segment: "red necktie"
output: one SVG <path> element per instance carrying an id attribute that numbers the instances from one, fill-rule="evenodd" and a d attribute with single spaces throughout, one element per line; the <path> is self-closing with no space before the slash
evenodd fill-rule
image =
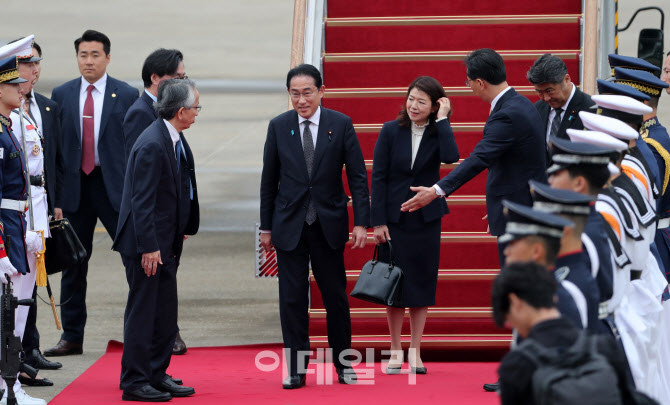
<path id="1" fill-rule="evenodd" d="M 91 93 L 95 88 L 92 84 L 87 87 L 88 94 L 84 105 L 82 121 L 82 156 L 81 167 L 84 173 L 88 175 L 95 169 L 95 150 L 94 127 L 94 101 Z"/>

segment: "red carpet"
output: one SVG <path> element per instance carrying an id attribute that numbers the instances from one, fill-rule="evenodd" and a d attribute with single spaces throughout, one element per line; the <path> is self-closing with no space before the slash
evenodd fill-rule
<path id="1" fill-rule="evenodd" d="M 281 390 L 281 367 L 269 372 L 258 370 L 255 366 L 255 358 L 259 352 L 267 350 L 280 355 L 280 346 L 276 344 L 201 348 L 190 348 L 186 355 L 173 357 L 169 372 L 195 388 L 197 393 L 191 398 L 175 398 L 171 402 L 191 405 L 202 404 L 266 404 L 321 405 L 351 403 L 375 404 L 398 403 L 493 405 L 499 403 L 497 394 L 484 392 L 481 387 L 482 383 L 495 381 L 497 363 L 425 363 L 429 374 L 417 376 L 407 374 L 395 375 L 384 375 L 379 362 L 370 367 L 363 363 L 355 367 L 360 379 L 368 377 L 356 386 L 337 385 L 337 377 L 331 364 L 320 365 L 322 381 L 335 380 L 333 385 L 317 385 L 317 375 L 308 375 L 306 388 L 296 390 Z M 49 403 L 53 405 L 104 404 L 121 404 L 121 392 L 118 388 L 121 353 L 121 345 L 117 342 L 110 342 L 107 353 Z M 261 364 L 272 365 L 273 361 L 266 358 Z M 312 364 L 309 369 L 316 370 L 318 365 Z M 415 384 L 410 384 L 415 377 Z"/>

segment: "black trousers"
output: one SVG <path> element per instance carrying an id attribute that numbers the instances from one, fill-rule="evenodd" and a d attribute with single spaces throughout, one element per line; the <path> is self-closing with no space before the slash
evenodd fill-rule
<path id="1" fill-rule="evenodd" d="M 76 343 L 83 343 L 84 332 L 87 316 L 86 301 L 88 262 L 92 253 L 92 246 L 95 227 L 99 218 L 113 241 L 115 236 L 118 219 L 118 212 L 114 210 L 108 197 L 103 180 L 101 169 L 97 167 L 88 175 L 81 173 L 81 193 L 79 209 L 75 212 L 64 212 L 64 217 L 68 218 L 74 230 L 87 252 L 87 260 L 78 268 L 73 268 L 63 271 L 61 282 L 61 318 L 63 329 L 61 339 Z"/>
<path id="2" fill-rule="evenodd" d="M 166 371 L 169 366 L 177 330 L 178 305 L 176 272 L 177 268 L 174 257 L 161 257 L 163 264 L 158 266 L 156 274 L 148 278 L 141 265 L 141 254 L 133 257 L 122 255 L 129 287 L 128 299 L 124 316 L 124 342 L 121 366 L 121 388 L 125 391 L 131 391 L 147 384 L 159 384 L 166 378 Z"/>
<path id="3" fill-rule="evenodd" d="M 23 338 L 22 342 L 23 350 L 28 357 L 32 354 L 33 349 L 38 348 L 39 350 L 40 342 L 40 336 L 36 326 L 36 310 L 37 306 L 36 295 L 37 287 L 35 286 L 33 290 L 32 299 L 33 297 L 34 303 L 30 305 Z"/>
<path id="4" fill-rule="evenodd" d="M 338 369 L 348 365 L 340 361 L 340 353 L 351 348 L 351 326 L 349 305 L 346 291 L 346 278 L 343 255 L 344 247 L 332 249 L 325 238 L 319 220 L 311 225 L 304 224 L 299 243 L 293 251 L 286 251 L 277 249 L 280 313 L 284 346 L 288 351 L 288 370 L 290 375 L 304 374 L 308 361 L 308 356 L 298 354 L 299 350 L 306 354 L 310 347 L 308 307 L 309 303 L 309 263 L 311 258 L 312 271 L 321 294 L 327 314 L 326 319 L 329 345 L 333 350 L 333 362 Z"/>

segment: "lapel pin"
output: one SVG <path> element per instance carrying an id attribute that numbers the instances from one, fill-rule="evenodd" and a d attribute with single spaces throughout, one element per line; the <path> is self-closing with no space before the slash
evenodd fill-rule
<path id="1" fill-rule="evenodd" d="M 46 111 L 50 111 L 50 107 L 46 107 Z"/>
<path id="2" fill-rule="evenodd" d="M 294 135 L 294 130 L 291 130 L 291 135 Z"/>
<path id="3" fill-rule="evenodd" d="M 113 92 L 111 95 L 112 98 L 115 98 L 116 96 L 115 92 L 114 94 Z"/>
<path id="4" fill-rule="evenodd" d="M 329 141 L 331 140 L 332 135 L 332 131 L 328 131 Z"/>

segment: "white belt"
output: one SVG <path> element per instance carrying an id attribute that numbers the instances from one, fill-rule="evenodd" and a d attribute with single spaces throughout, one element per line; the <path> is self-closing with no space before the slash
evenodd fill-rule
<path id="1" fill-rule="evenodd" d="M 24 213 L 28 210 L 29 206 L 27 201 L 25 200 L 2 199 L 0 203 L 0 209 L 7 209 L 17 211 Z"/>
<path id="2" fill-rule="evenodd" d="M 663 219 L 659 219 L 657 229 L 662 229 L 670 227 L 670 218 L 661 218 Z"/>

